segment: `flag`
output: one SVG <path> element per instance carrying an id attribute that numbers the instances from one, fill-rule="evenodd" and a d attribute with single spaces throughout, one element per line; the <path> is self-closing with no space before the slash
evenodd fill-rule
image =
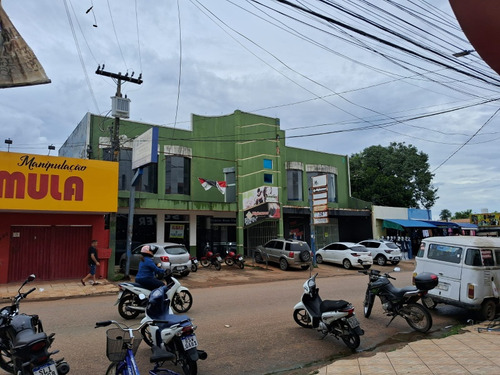
<path id="1" fill-rule="evenodd" d="M 202 186 L 206 191 L 212 188 L 213 187 L 217 187 L 218 190 L 223 194 L 225 194 L 225 192 L 227 184 L 225 181 L 219 181 L 207 180 L 202 178 L 198 178 L 199 181 Z"/>

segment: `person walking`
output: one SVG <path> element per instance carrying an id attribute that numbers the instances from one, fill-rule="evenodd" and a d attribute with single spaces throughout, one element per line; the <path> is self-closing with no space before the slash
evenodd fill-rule
<path id="1" fill-rule="evenodd" d="M 96 240 L 92 240 L 91 245 L 88 250 L 88 263 L 90 270 L 88 274 L 83 278 L 81 280 L 82 285 L 85 286 L 87 281 L 90 279 L 93 279 L 93 284 L 91 285 L 97 285 L 100 283 L 96 282 L 96 267 L 100 265 L 98 255 L 97 247 L 98 241 Z"/>

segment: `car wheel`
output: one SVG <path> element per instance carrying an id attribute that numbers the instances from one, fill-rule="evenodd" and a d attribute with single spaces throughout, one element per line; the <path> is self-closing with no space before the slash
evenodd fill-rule
<path id="1" fill-rule="evenodd" d="M 281 270 L 286 271 L 288 268 L 288 263 L 286 259 L 282 258 L 281 258 L 279 263 L 280 267 Z"/>
<path id="2" fill-rule="evenodd" d="M 349 259 L 344 259 L 342 265 L 343 263 L 343 267 L 346 269 L 350 269 L 352 266 L 351 261 L 350 263 Z"/>
<path id="3" fill-rule="evenodd" d="M 310 261 L 311 257 L 311 253 L 307 250 L 303 250 L 302 252 L 301 250 L 299 257 L 301 261 L 306 262 Z"/>
<path id="4" fill-rule="evenodd" d="M 321 255 L 316 255 L 316 262 L 319 264 L 323 263 L 323 259 Z"/>
<path id="5" fill-rule="evenodd" d="M 256 252 L 254 256 L 255 262 L 256 263 L 263 263 L 263 261 L 262 254 L 260 252 Z"/>
<path id="6" fill-rule="evenodd" d="M 376 263 L 380 266 L 385 266 L 386 262 L 387 262 L 386 258 L 382 255 L 378 255 L 375 259 Z"/>

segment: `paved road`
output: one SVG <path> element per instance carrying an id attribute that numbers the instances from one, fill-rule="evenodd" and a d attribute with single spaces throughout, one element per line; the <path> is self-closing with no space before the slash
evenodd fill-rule
<path id="1" fill-rule="evenodd" d="M 201 349 L 208 351 L 209 359 L 199 363 L 199 373 L 207 375 L 236 374 L 304 374 L 350 352 L 343 343 L 330 337 L 321 340 L 318 332 L 298 327 L 292 319 L 293 306 L 301 296 L 303 283 L 308 273 L 303 273 L 304 278 L 263 283 L 213 287 L 190 287 L 194 300 L 194 306 L 188 314 L 198 326 L 197 334 Z M 95 321 L 111 319 L 121 320 L 114 305 L 115 296 L 104 296 L 52 301 L 26 303 L 21 308 L 23 312 L 40 314 L 47 332 L 57 332 L 54 348 L 60 349 L 72 367 L 71 373 L 104 373 L 107 366 L 105 351 L 105 328 L 93 329 Z M 353 273 L 340 277 L 318 277 L 317 282 L 323 299 L 346 299 L 355 305 L 362 326 L 367 333 L 362 339 L 360 350 L 370 350 L 383 343 L 410 340 L 420 337 L 413 333 L 404 320 L 398 318 L 386 329 L 388 318 L 383 315 L 378 301 L 369 320 L 364 318 L 361 309 L 366 283 L 365 276 Z M 445 316 L 442 308 L 433 313 L 434 321 L 434 332 L 445 326 L 466 320 L 462 310 L 448 310 Z M 141 369 L 149 368 L 148 358 L 149 350 L 142 344 L 137 353 Z M 410 271 L 397 274 L 396 286 L 407 285 L 411 275 Z M 307 369 L 296 370 L 304 365 Z"/>

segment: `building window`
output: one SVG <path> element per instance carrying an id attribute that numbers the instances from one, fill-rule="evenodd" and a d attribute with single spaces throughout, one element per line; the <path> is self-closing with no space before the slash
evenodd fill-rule
<path id="1" fill-rule="evenodd" d="M 268 184 L 272 184 L 273 182 L 273 175 L 271 174 L 264 174 L 264 183 Z"/>
<path id="2" fill-rule="evenodd" d="M 333 173 L 311 172 L 307 172 L 308 184 L 309 187 L 311 187 L 311 181 L 312 177 L 313 177 L 321 175 L 326 175 L 327 177 L 328 189 L 328 202 L 338 202 L 337 189 L 337 175 Z"/>
<path id="3" fill-rule="evenodd" d="M 287 197 L 289 201 L 302 201 L 303 197 L 302 170 L 287 170 Z"/>
<path id="4" fill-rule="evenodd" d="M 166 177 L 165 190 L 166 194 L 177 194 L 190 195 L 190 176 L 191 172 L 190 169 L 191 159 L 186 157 L 178 156 L 166 156 Z"/>
<path id="5" fill-rule="evenodd" d="M 273 165 L 272 160 L 268 159 L 264 159 L 263 161 L 263 165 L 264 169 L 272 169 L 273 167 Z"/>

